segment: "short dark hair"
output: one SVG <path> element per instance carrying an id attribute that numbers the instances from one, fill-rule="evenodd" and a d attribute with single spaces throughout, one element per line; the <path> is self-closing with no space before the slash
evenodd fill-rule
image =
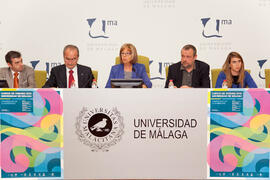
<path id="1" fill-rule="evenodd" d="M 12 64 L 12 59 L 15 58 L 20 58 L 21 57 L 21 53 L 16 51 L 10 51 L 5 55 L 5 59 L 7 63 Z"/>
<path id="2" fill-rule="evenodd" d="M 190 45 L 192 44 L 188 44 L 186 45 L 181 49 L 187 50 L 192 49 L 193 51 L 193 56 L 196 56 L 197 55 L 197 51 L 195 47 L 196 46 Z"/>
<path id="3" fill-rule="evenodd" d="M 68 49 L 76 50 L 79 58 L 79 50 L 77 46 L 69 44 L 70 45 L 66 45 L 64 48 L 63 53 L 63 57 L 65 55 L 65 51 Z"/>

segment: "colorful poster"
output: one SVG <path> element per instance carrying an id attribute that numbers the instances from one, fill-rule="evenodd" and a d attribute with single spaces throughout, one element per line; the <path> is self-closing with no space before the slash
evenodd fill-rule
<path id="1" fill-rule="evenodd" d="M 208 165 L 209 169 L 208 173 L 208 177 L 219 178 L 269 178 L 270 134 L 270 91 L 262 89 L 246 89 L 231 90 L 213 90 L 209 91 L 209 124 L 209 141 L 207 155 Z"/>
<path id="2" fill-rule="evenodd" d="M 25 89 L 19 90 L 10 90 L 6 89 L 1 91 L 0 92 L 0 106 L 1 144 L 0 148 L 1 156 L 1 178 L 50 178 L 63 177 L 62 157 L 63 147 L 63 109 L 62 90 L 47 89 L 29 90 Z"/>

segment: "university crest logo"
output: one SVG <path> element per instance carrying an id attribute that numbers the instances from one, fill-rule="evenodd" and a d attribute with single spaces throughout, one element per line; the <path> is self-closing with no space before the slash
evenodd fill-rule
<path id="1" fill-rule="evenodd" d="M 77 116 L 75 127 L 76 127 L 76 133 L 78 136 L 80 141 L 84 144 L 90 147 L 92 151 L 108 151 L 111 146 L 116 144 L 120 141 L 124 131 L 123 132 L 124 127 L 123 118 L 117 108 L 115 107 L 111 109 L 102 107 L 90 109 L 86 107 L 83 107 L 79 114 L 78 118 Z"/>

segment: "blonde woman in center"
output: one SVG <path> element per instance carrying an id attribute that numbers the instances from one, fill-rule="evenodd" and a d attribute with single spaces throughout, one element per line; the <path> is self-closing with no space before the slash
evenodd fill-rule
<path id="1" fill-rule="evenodd" d="M 111 88 L 111 79 L 130 79 L 139 78 L 143 80 L 143 84 L 142 87 L 145 88 L 151 88 L 152 84 L 149 78 L 148 78 L 144 64 L 141 64 L 137 63 L 138 58 L 137 51 L 134 45 L 130 44 L 126 43 L 128 44 L 123 44 L 121 48 L 120 49 L 119 58 L 120 56 L 120 64 L 112 66 L 110 73 L 110 75 L 105 88 Z"/>

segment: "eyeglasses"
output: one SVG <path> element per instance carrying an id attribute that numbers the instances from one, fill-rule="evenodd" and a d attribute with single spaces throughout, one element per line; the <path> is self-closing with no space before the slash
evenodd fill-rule
<path id="1" fill-rule="evenodd" d="M 130 53 L 130 52 L 124 53 L 122 51 L 121 56 L 129 56 L 133 53 Z"/>

